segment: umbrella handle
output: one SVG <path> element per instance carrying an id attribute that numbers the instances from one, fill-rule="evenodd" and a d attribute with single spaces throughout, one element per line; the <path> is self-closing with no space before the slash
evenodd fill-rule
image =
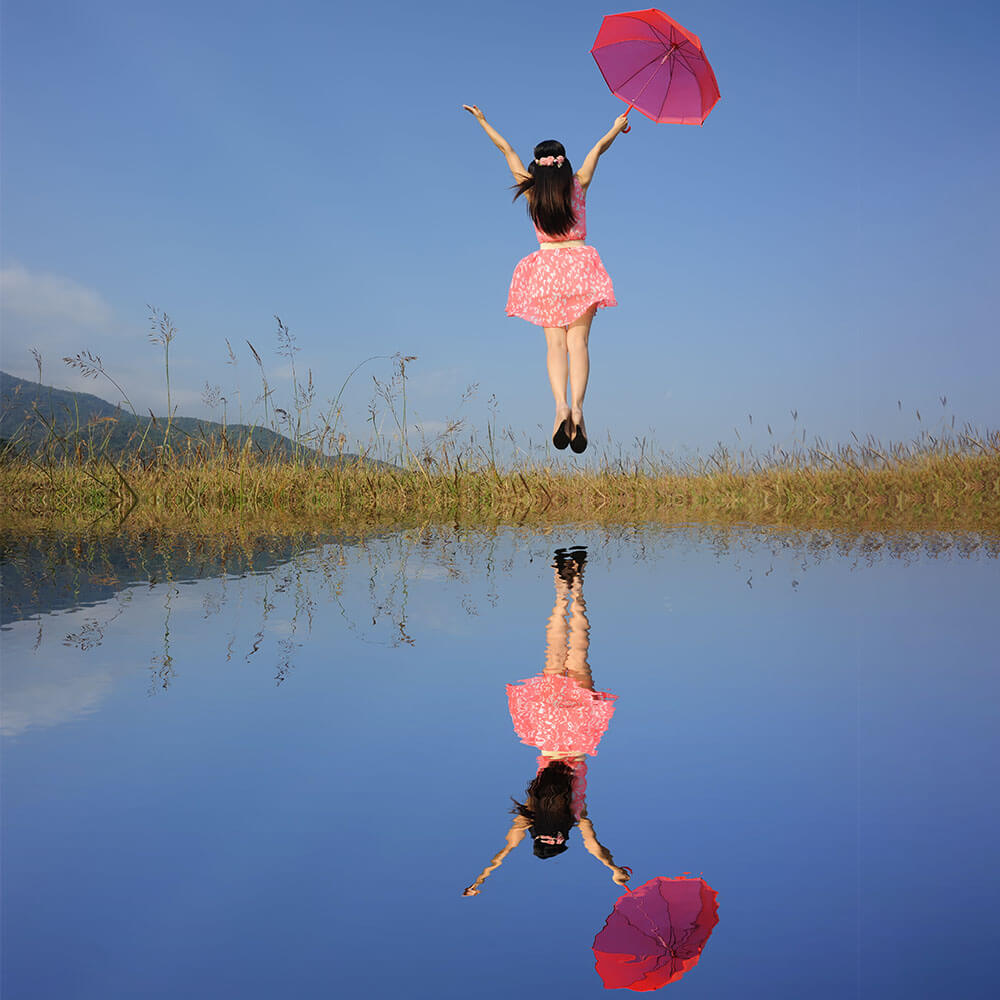
<path id="1" fill-rule="evenodd" d="M 622 134 L 627 133 L 631 130 L 631 125 L 627 123 L 622 130 Z M 626 117 L 634 106 L 630 104 L 625 113 Z"/>

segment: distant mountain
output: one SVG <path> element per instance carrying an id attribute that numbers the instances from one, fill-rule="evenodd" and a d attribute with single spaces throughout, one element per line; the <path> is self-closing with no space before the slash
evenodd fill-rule
<path id="1" fill-rule="evenodd" d="M 106 445 L 112 458 L 135 455 L 141 443 L 143 453 L 151 454 L 154 448 L 162 444 L 166 427 L 166 419 L 132 414 L 95 395 L 57 389 L 0 372 L 0 439 L 16 450 L 35 451 L 55 433 L 71 448 L 80 447 L 84 453 L 100 453 Z M 336 458 L 323 457 L 313 449 L 295 445 L 289 438 L 270 429 L 239 424 L 223 425 L 217 422 L 188 417 L 173 417 L 169 442 L 179 448 L 187 440 L 206 443 L 213 450 L 225 440 L 231 448 L 240 449 L 249 440 L 257 454 L 287 460 L 297 455 L 301 460 L 328 463 L 358 461 L 357 454 L 346 453 Z"/>

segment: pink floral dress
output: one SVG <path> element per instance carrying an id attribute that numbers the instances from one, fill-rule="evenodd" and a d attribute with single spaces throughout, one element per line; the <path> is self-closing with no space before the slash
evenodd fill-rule
<path id="1" fill-rule="evenodd" d="M 584 755 L 596 755 L 598 745 L 613 715 L 615 695 L 582 687 L 567 675 L 550 675 L 535 677 L 507 686 L 508 705 L 515 730 L 523 743 L 536 747 L 544 753 L 537 760 L 539 772 L 553 761 L 553 757 L 544 754 L 557 754 L 574 772 L 572 803 L 573 814 L 579 819 L 585 807 L 587 766 Z"/>
<path id="2" fill-rule="evenodd" d="M 566 675 L 546 675 L 507 685 L 508 704 L 515 731 L 523 743 L 536 747 L 544 753 L 566 755 L 596 755 L 598 745 L 613 715 L 615 694 L 586 689 Z"/>
<path id="3" fill-rule="evenodd" d="M 611 280 L 597 251 L 591 245 L 557 249 L 540 249 L 524 258 L 517 264 L 512 278 L 506 309 L 507 316 L 516 316 L 543 327 L 566 327 L 595 305 L 600 308 L 617 305 Z M 578 179 L 573 177 L 572 205 L 577 221 L 570 231 L 558 236 L 547 235 L 535 227 L 539 242 L 561 242 L 586 239 L 586 216 L 585 193 Z"/>

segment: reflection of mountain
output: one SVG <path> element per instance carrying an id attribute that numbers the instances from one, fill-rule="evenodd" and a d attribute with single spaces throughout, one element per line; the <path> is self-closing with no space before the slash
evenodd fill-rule
<path id="1" fill-rule="evenodd" d="M 1 732 L 10 738 L 35 728 L 54 726 L 97 711 L 123 677 L 146 671 L 151 691 L 169 689 L 184 662 L 175 663 L 177 637 L 188 633 L 192 613 L 201 621 L 219 614 L 232 597 L 239 627 L 228 630 L 220 617 L 208 634 L 222 642 L 215 654 L 229 662 L 234 654 L 248 663 L 270 665 L 276 685 L 283 683 L 295 666 L 296 651 L 311 634 L 314 617 L 323 604 L 363 641 L 376 634 L 380 643 L 391 645 L 412 642 L 406 632 L 406 548 L 395 535 L 329 535 L 298 540 L 255 538 L 242 549 L 224 536 L 211 539 L 124 534 L 108 539 L 53 535 L 12 543 L 0 536 L 4 645 Z M 361 564 L 368 578 L 362 586 L 345 588 L 343 574 Z M 357 546 L 366 554 L 360 560 L 344 551 Z M 238 611 L 241 604 L 250 610 L 241 623 Z"/>
<path id="2" fill-rule="evenodd" d="M 267 573 L 293 559 L 306 548 L 286 540 L 248 554 L 239 549 L 210 552 L 182 539 L 171 548 L 161 540 L 126 538 L 99 541 L 53 536 L 12 545 L 0 543 L 2 586 L 0 593 L 0 628 L 10 629 L 11 624 L 41 615 L 107 603 L 131 586 L 172 581 L 176 583 L 234 575 Z M 96 711 L 112 689 L 116 675 L 132 673 L 136 666 L 128 661 L 99 665 L 63 657 L 43 657 L 43 670 L 31 655 L 5 658 L 3 666 L 4 699 L 0 716 L 0 734 L 10 737 L 34 728 L 53 726 Z M 83 623 L 80 631 L 63 643 L 84 650 L 100 644 L 106 622 L 99 626 L 96 621 Z"/>
<path id="3" fill-rule="evenodd" d="M 55 536 L 16 543 L 0 539 L 0 566 L 3 572 L 0 593 L 0 626 L 50 612 L 90 606 L 109 600 L 126 587 L 167 581 L 182 582 L 223 576 L 265 573 L 322 543 L 318 540 L 307 545 L 287 539 L 270 539 L 249 551 L 233 546 L 227 548 L 220 539 L 211 543 L 179 538 L 169 545 L 162 538 L 128 537 L 89 540 L 71 536 Z M 356 544 L 357 538 L 336 538 L 338 544 Z"/>

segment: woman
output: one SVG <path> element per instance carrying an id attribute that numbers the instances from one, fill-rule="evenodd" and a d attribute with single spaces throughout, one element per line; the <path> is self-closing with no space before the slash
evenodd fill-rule
<path id="1" fill-rule="evenodd" d="M 535 146 L 532 160 L 526 169 L 514 149 L 487 121 L 477 105 L 464 105 L 503 154 L 515 180 L 515 200 L 524 193 L 539 243 L 539 250 L 522 259 L 514 270 L 506 309 L 507 315 L 518 316 L 544 328 L 547 344 L 547 368 L 556 408 L 552 441 L 556 448 L 584 452 L 588 443 L 582 408 L 589 375 L 588 339 L 596 309 L 616 305 L 612 283 L 595 248 L 586 245 L 586 195 L 599 159 L 627 124 L 627 115 L 619 115 L 612 127 L 588 153 L 580 169 L 574 173 L 561 143 L 549 139 Z M 567 381 L 571 398 L 567 404 Z"/>
<path id="2" fill-rule="evenodd" d="M 507 687 L 508 701 L 515 730 L 523 742 L 539 748 L 538 771 L 526 790 L 525 802 L 515 802 L 515 817 L 506 836 L 506 844 L 462 895 L 477 895 L 484 881 L 530 833 L 534 855 L 543 860 L 567 851 L 570 829 L 578 824 L 585 848 L 611 871 L 614 883 L 624 885 L 630 874 L 627 868 L 616 865 L 610 851 L 598 841 L 585 804 L 586 778 L 586 756 L 593 756 L 613 714 L 615 695 L 595 690 L 587 656 L 589 645 L 589 625 L 582 589 L 582 573 L 587 554 L 583 548 L 556 550 L 555 569 L 556 602 L 547 627 L 546 663 L 541 675 Z"/>

